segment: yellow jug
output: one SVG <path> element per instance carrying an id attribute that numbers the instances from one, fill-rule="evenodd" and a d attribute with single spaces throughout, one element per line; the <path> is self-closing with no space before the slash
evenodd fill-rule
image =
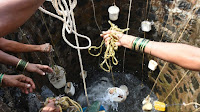
<path id="1" fill-rule="evenodd" d="M 156 101 L 154 101 L 154 106 L 155 110 L 161 111 L 165 111 L 166 104 L 162 102 Z"/>

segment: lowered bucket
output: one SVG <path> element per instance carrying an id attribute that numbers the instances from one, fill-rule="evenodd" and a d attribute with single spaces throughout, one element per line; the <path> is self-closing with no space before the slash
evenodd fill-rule
<path id="1" fill-rule="evenodd" d="M 151 25 L 153 25 L 153 22 L 145 21 L 144 20 L 141 24 L 141 27 L 142 31 L 147 32 L 149 32 L 151 29 Z"/>
<path id="2" fill-rule="evenodd" d="M 108 95 L 110 99 L 110 101 L 118 102 L 122 102 L 126 100 L 127 96 L 129 93 L 128 94 L 128 89 L 125 85 L 121 85 L 123 86 L 119 86 L 122 88 L 115 87 L 111 88 L 108 89 Z"/>
<path id="3" fill-rule="evenodd" d="M 64 92 L 69 95 L 72 96 L 75 94 L 75 87 L 74 87 L 72 82 L 67 82 L 67 84 L 66 84 Z"/>
<path id="4" fill-rule="evenodd" d="M 65 72 L 64 68 L 61 67 L 57 65 L 54 65 L 52 68 L 54 72 L 52 73 L 47 73 L 48 75 L 49 80 L 52 85 L 56 88 L 59 89 L 65 86 L 66 82 L 66 77 L 65 76 L 66 72 Z"/>
<path id="5" fill-rule="evenodd" d="M 116 21 L 118 18 L 120 10 L 115 4 L 114 6 L 110 6 L 108 9 L 109 15 L 109 19 L 113 21 Z"/>

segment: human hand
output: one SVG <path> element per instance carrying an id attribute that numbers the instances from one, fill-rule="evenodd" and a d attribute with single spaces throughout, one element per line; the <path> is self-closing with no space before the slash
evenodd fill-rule
<path id="1" fill-rule="evenodd" d="M 18 87 L 22 92 L 27 94 L 32 92 L 33 90 L 34 88 L 35 90 L 35 85 L 32 79 L 23 75 L 4 75 L 2 81 L 2 86 L 11 87 Z"/>
<path id="2" fill-rule="evenodd" d="M 120 32 L 112 30 L 107 30 L 109 31 L 103 31 L 101 35 L 100 36 L 104 38 L 106 44 L 108 44 L 108 40 L 112 39 L 111 38 L 110 35 L 113 34 L 115 35 L 112 35 L 116 37 L 114 38 L 118 38 L 118 42 L 114 43 L 118 46 L 123 46 L 127 48 L 131 48 L 130 49 L 132 48 L 132 43 L 133 41 L 136 37 L 124 34 Z"/>
<path id="3" fill-rule="evenodd" d="M 55 105 L 55 101 L 53 100 L 49 100 L 48 104 L 43 108 L 41 112 L 60 112 L 59 107 L 56 107 Z"/>
<path id="4" fill-rule="evenodd" d="M 46 65 L 36 64 L 28 63 L 27 68 L 26 66 L 26 70 L 30 72 L 34 72 L 40 74 L 41 75 L 45 75 L 45 72 L 52 73 L 53 71 L 51 67 L 50 69 L 50 67 Z"/>
<path id="5" fill-rule="evenodd" d="M 48 44 L 50 43 L 46 43 L 41 45 L 40 46 L 40 52 L 49 52 L 53 51 L 53 49 L 52 45 Z"/>

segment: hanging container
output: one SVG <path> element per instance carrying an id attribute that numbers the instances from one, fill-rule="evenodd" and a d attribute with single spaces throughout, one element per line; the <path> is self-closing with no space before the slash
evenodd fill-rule
<path id="1" fill-rule="evenodd" d="M 116 21 L 118 18 L 120 10 L 115 4 L 114 6 L 110 6 L 108 9 L 109 15 L 109 19 L 113 21 Z"/>
<path id="2" fill-rule="evenodd" d="M 61 67 L 57 65 L 54 65 L 52 68 L 54 72 L 52 73 L 48 73 L 48 78 L 50 82 L 55 88 L 59 89 L 65 86 L 66 84 L 66 79 L 65 75 L 66 73 L 64 69 L 64 68 Z"/>
<path id="3" fill-rule="evenodd" d="M 125 91 L 119 88 L 115 87 L 111 88 L 109 88 L 108 91 L 108 95 L 110 99 L 110 101 L 117 102 L 121 102 L 125 101 L 125 100 L 127 97 L 127 95 Z"/>
<path id="4" fill-rule="evenodd" d="M 153 25 L 153 22 L 145 21 L 144 20 L 141 24 L 141 27 L 142 31 L 147 32 L 149 32 L 151 29 L 151 25 Z"/>
<path id="5" fill-rule="evenodd" d="M 154 106 L 155 110 L 160 111 L 165 111 L 166 105 L 165 103 L 157 101 L 154 101 Z"/>
<path id="6" fill-rule="evenodd" d="M 66 84 L 64 92 L 69 95 L 72 96 L 75 94 L 75 87 L 74 87 L 72 82 L 67 82 L 67 84 Z"/>
<path id="7" fill-rule="evenodd" d="M 87 77 L 87 71 L 83 70 L 84 79 L 85 78 Z M 82 79 L 82 72 L 80 72 L 80 76 Z"/>
<path id="8" fill-rule="evenodd" d="M 150 60 L 148 66 L 149 69 L 153 71 L 155 71 L 156 67 L 157 69 L 158 63 L 156 61 L 152 60 Z"/>

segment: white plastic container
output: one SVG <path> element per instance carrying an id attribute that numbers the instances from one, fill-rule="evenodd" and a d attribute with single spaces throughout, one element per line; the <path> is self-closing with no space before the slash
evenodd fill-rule
<path id="1" fill-rule="evenodd" d="M 152 60 L 150 60 L 148 64 L 148 68 L 153 71 L 155 71 L 156 67 L 157 69 L 158 63 L 156 61 Z"/>
<path id="2" fill-rule="evenodd" d="M 153 22 L 145 21 L 144 20 L 141 24 L 141 27 L 142 31 L 147 32 L 149 32 L 151 29 L 151 25 L 153 25 Z"/>
<path id="3" fill-rule="evenodd" d="M 115 4 L 114 6 L 110 6 L 108 9 L 109 15 L 109 19 L 113 21 L 116 21 L 118 18 L 120 10 Z"/>
<path id="4" fill-rule="evenodd" d="M 61 67 L 57 65 L 55 65 L 52 67 L 54 71 L 53 73 L 47 73 L 48 75 L 49 80 L 52 85 L 56 88 L 59 89 L 65 86 L 66 84 L 66 79 L 65 75 L 66 73 L 64 69 L 64 68 Z"/>
<path id="5" fill-rule="evenodd" d="M 87 71 L 83 70 L 84 79 L 85 78 L 87 77 Z M 80 72 L 80 76 L 82 79 L 82 72 Z"/>
<path id="6" fill-rule="evenodd" d="M 115 87 L 111 88 L 109 88 L 108 91 L 108 95 L 110 99 L 110 101 L 117 102 L 122 102 L 126 100 L 127 96 L 126 91 L 123 90 L 119 88 Z"/>
<path id="7" fill-rule="evenodd" d="M 74 87 L 72 82 L 67 82 L 67 84 L 65 86 L 64 92 L 69 95 L 72 96 L 75 94 L 75 87 Z"/>

